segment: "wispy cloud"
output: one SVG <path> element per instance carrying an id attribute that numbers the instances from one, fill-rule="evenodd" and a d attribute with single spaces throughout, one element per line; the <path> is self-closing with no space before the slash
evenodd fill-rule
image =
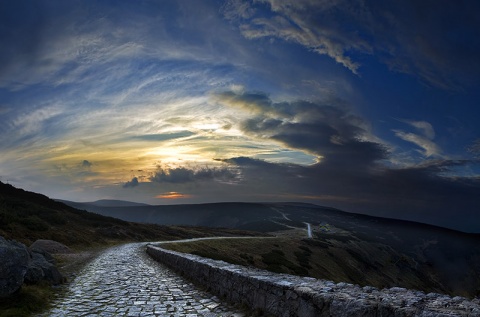
<path id="1" fill-rule="evenodd" d="M 480 158 L 480 139 L 476 139 L 469 147 L 468 145 L 467 151 L 472 154 L 477 158 Z"/>
<path id="2" fill-rule="evenodd" d="M 32 110 L 25 110 L 21 112 L 18 116 L 13 119 L 12 124 L 12 128 L 17 132 L 17 136 L 20 137 L 31 136 L 35 134 L 40 132 L 46 125 L 49 120 L 61 114 L 65 111 L 65 107 L 58 105 L 43 106 L 45 107 L 40 106 L 36 109 Z"/>
<path id="3" fill-rule="evenodd" d="M 405 141 L 413 143 L 419 147 L 423 150 L 422 154 L 426 157 L 438 157 L 442 155 L 442 151 L 440 147 L 433 141 L 435 137 L 435 132 L 433 126 L 428 122 L 424 121 L 398 120 L 415 128 L 421 134 L 412 133 L 401 130 L 395 129 L 393 131 L 395 135 Z"/>
<path id="4" fill-rule="evenodd" d="M 431 140 L 423 136 L 417 134 L 405 132 L 400 130 L 393 130 L 396 136 L 408 142 L 413 143 L 423 149 L 423 155 L 426 157 L 437 156 L 441 154 L 441 148 Z"/>
<path id="5" fill-rule="evenodd" d="M 332 37 L 331 34 L 332 30 L 325 30 L 321 28 L 312 29 L 302 16 L 306 11 L 296 12 L 289 11 L 284 13 L 288 18 L 282 16 L 277 16 L 271 19 L 261 18 L 256 18 L 252 20 L 250 24 L 242 24 L 240 28 L 244 36 L 249 39 L 256 39 L 266 37 L 277 37 L 289 41 L 297 43 L 306 47 L 319 54 L 326 55 L 332 58 L 338 63 L 347 68 L 355 74 L 358 74 L 359 63 L 354 62 L 346 55 L 346 51 L 350 48 Z M 357 43 L 353 42 L 349 46 L 367 46 L 357 42 Z M 279 8 L 278 12 L 286 8 Z"/>
<path id="6" fill-rule="evenodd" d="M 433 140 L 435 137 L 435 132 L 433 127 L 429 122 L 423 121 L 412 121 L 406 120 L 403 122 L 407 123 L 421 131 L 422 134 L 427 138 L 431 140 Z"/>
<path id="7" fill-rule="evenodd" d="M 134 136 L 131 138 L 135 139 L 153 142 L 158 142 L 183 138 L 195 135 L 193 132 L 187 131 L 180 131 L 178 132 L 172 132 L 160 134 L 149 134 Z"/>
<path id="8" fill-rule="evenodd" d="M 395 3 L 382 1 L 364 2 L 353 2 L 344 0 L 328 1 L 293 0 L 278 1 L 274 0 L 264 0 L 245 3 L 230 2 L 225 8 L 225 16 L 238 26 L 245 37 L 250 39 L 275 38 L 290 42 L 296 43 L 322 55 L 326 55 L 356 74 L 360 72 L 362 55 L 370 56 L 374 54 L 379 62 L 385 63 L 392 70 L 417 76 L 430 85 L 444 89 L 458 89 L 463 85 L 472 85 L 472 80 L 480 69 L 476 59 L 478 52 L 478 43 L 468 44 L 464 38 L 474 39 L 479 37 L 479 22 L 471 12 L 479 9 L 478 4 L 468 3 L 448 3 L 436 4 L 435 10 L 431 11 L 431 4 L 412 0 Z M 272 14 L 267 17 L 258 9 L 265 5 L 270 8 Z M 450 38 L 444 34 L 453 34 Z M 457 56 L 463 56 L 460 61 Z"/>

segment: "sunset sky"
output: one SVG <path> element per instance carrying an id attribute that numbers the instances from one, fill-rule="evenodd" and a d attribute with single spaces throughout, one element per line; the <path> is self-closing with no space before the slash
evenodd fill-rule
<path id="1" fill-rule="evenodd" d="M 343 0 L 163 1 L 4 1 L 0 2 L 0 181 L 56 198 L 77 201 L 120 199 L 153 204 L 192 203 L 228 201 L 302 201 L 380 216 L 415 220 L 480 233 L 480 18 L 480 2 L 440 0 L 355 1 Z"/>

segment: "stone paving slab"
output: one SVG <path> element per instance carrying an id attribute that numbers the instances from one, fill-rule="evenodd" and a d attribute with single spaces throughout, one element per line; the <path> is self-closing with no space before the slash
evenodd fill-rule
<path id="1" fill-rule="evenodd" d="M 83 270 L 71 284 L 67 292 L 55 300 L 51 310 L 39 316 L 44 317 L 77 316 L 94 317 L 122 316 L 135 317 L 141 316 L 202 317 L 215 317 L 219 316 L 232 317 L 243 317 L 247 315 L 234 307 L 222 302 L 219 298 L 199 289 L 195 286 L 163 265 L 155 261 L 145 254 L 145 243 L 133 243 L 111 248 L 103 253 Z"/>

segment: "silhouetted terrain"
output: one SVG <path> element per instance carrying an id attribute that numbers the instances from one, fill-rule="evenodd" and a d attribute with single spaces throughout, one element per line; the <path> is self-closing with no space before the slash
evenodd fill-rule
<path id="1" fill-rule="evenodd" d="M 265 232 L 280 232 L 287 229 L 298 228 L 306 229 L 305 222 L 311 223 L 313 230 L 313 239 L 306 239 L 306 234 L 301 238 L 289 238 L 274 242 L 270 240 L 246 241 L 243 245 L 228 241 L 221 241 L 222 246 L 207 247 L 203 250 L 195 249 L 197 253 L 247 265 L 253 265 L 277 271 L 356 283 L 363 285 L 374 285 L 379 287 L 400 286 L 438 292 L 475 296 L 480 294 L 480 235 L 466 233 L 425 224 L 408 221 L 382 218 L 344 212 L 336 209 L 308 204 L 294 203 L 217 203 L 212 204 L 126 207 L 104 207 L 86 204 L 80 204 L 75 206 L 106 215 L 134 221 L 181 225 L 194 225 L 254 230 Z M 214 244 L 216 242 L 198 242 L 205 245 Z M 243 259 L 238 255 L 243 253 Z"/>
<path id="2" fill-rule="evenodd" d="M 86 246 L 96 244 L 101 244 L 112 241 L 154 241 L 220 235 L 240 235 L 249 233 L 229 230 L 213 230 L 209 228 L 170 227 L 153 224 L 144 224 L 128 222 L 117 218 L 103 216 L 96 213 L 79 210 L 39 194 L 22 190 L 0 182 L 0 235 L 8 239 L 14 239 L 28 245 L 38 239 L 51 239 L 65 244 L 69 246 Z M 107 201 L 106 205 L 112 203 Z M 143 204 L 133 204 L 137 206 Z"/>
<path id="3" fill-rule="evenodd" d="M 64 201 L 67 204 L 76 208 L 91 211 L 106 216 L 114 217 L 128 221 L 142 222 L 147 223 L 154 223 L 164 225 L 180 225 L 199 226 L 222 227 L 246 229 L 251 227 L 263 231 L 270 231 L 271 223 L 269 220 L 279 215 L 276 211 L 272 210 L 269 205 L 262 204 L 242 203 L 222 203 L 187 205 L 137 206 L 124 206 L 130 202 L 120 202 L 115 206 L 102 206 L 96 202 L 90 203 L 80 203 Z M 274 226 L 279 229 L 283 229 L 286 227 L 279 225 Z M 256 223 L 262 223 L 258 227 Z"/>
<path id="4" fill-rule="evenodd" d="M 39 194 L 28 192 L 0 182 L 0 234 L 8 239 L 16 239 L 28 245 L 38 239 L 51 239 L 73 246 L 83 246 L 112 241 L 148 241 L 220 235 L 234 235 L 249 234 L 245 229 L 278 234 L 278 238 L 246 240 L 241 243 L 228 240 L 198 242 L 196 247 L 189 251 L 246 265 L 252 265 L 276 271 L 380 287 L 399 286 L 476 297 L 480 291 L 480 236 L 419 223 L 348 213 L 336 209 L 300 203 L 227 203 L 188 205 L 154 206 L 118 201 L 105 201 L 90 203 L 68 203 L 74 206 L 107 215 L 102 215 L 77 209 Z M 306 222 L 311 224 L 314 238 L 306 239 Z M 128 220 L 153 223 L 132 223 L 109 216 L 114 216 Z M 206 227 L 179 227 L 179 225 L 193 225 Z"/>

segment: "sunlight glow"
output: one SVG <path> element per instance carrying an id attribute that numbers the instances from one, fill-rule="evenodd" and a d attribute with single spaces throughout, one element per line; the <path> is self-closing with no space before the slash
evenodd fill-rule
<path id="1" fill-rule="evenodd" d="M 165 193 L 160 194 L 156 196 L 155 197 L 155 198 L 162 199 L 182 199 L 194 197 L 192 195 L 184 194 L 177 192 L 167 192 Z"/>

